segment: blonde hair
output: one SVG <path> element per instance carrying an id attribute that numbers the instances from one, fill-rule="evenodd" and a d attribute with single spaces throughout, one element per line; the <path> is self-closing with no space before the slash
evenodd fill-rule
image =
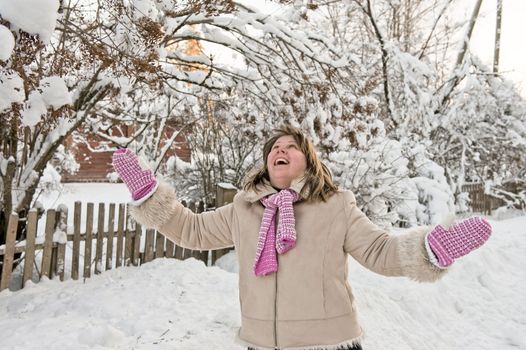
<path id="1" fill-rule="evenodd" d="M 326 165 L 321 162 L 317 155 L 315 147 L 312 143 L 300 129 L 286 125 L 273 130 L 271 136 L 264 145 L 263 150 L 263 165 L 254 173 L 248 176 L 243 187 L 245 191 L 258 191 L 258 185 L 262 184 L 265 180 L 270 181 L 267 165 L 267 158 L 275 142 L 282 136 L 292 136 L 305 156 L 307 165 L 305 172 L 305 184 L 300 193 L 302 197 L 309 201 L 325 201 L 334 193 L 338 190 L 337 186 L 333 183 L 332 175 Z"/>

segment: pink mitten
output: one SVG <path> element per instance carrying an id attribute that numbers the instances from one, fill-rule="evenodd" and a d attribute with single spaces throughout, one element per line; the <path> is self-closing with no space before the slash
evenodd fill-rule
<path id="1" fill-rule="evenodd" d="M 427 236 L 428 243 L 432 251 L 438 259 L 438 265 L 441 267 L 446 267 L 451 265 L 455 259 L 463 256 L 482 245 L 487 241 L 491 234 L 492 228 L 488 221 L 480 217 L 472 217 L 459 222 L 446 229 L 438 224 Z"/>
<path id="2" fill-rule="evenodd" d="M 139 163 L 139 159 L 133 151 L 129 149 L 118 149 L 113 155 L 112 163 L 115 170 L 126 185 L 131 193 L 134 201 L 140 200 L 153 192 L 157 186 L 157 181 L 151 170 L 142 168 Z"/>

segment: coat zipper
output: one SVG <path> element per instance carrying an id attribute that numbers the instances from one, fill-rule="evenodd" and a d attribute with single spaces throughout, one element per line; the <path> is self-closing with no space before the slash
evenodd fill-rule
<path id="1" fill-rule="evenodd" d="M 279 259 L 279 255 L 276 251 L 276 257 L 277 261 L 278 269 L 275 273 L 275 287 L 274 318 L 274 340 L 275 344 L 274 348 L 279 350 L 278 346 L 278 342 L 277 323 L 277 310 L 278 288 L 278 281 Z M 275 231 L 277 235 L 278 225 L 279 215 L 276 215 L 275 230 Z"/>
<path id="2" fill-rule="evenodd" d="M 275 344 L 274 348 L 278 350 L 278 343 L 277 324 L 277 308 L 278 288 L 278 273 L 276 270 L 275 275 L 275 294 L 274 313 L 274 342 Z M 279 258 L 277 253 L 276 256 L 277 260 L 278 258 L 278 267 L 279 265 Z"/>

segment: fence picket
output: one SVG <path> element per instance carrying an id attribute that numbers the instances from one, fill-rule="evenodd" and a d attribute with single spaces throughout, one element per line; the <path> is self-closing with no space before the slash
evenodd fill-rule
<path id="1" fill-rule="evenodd" d="M 194 252 L 190 249 L 184 248 L 182 256 L 182 259 L 185 260 L 193 256 L 194 254 Z M 187 205 L 187 208 L 191 210 L 192 212 L 196 212 L 196 204 L 194 201 L 190 201 Z"/>
<path id="2" fill-rule="evenodd" d="M 56 211 L 50 208 L 47 212 L 45 230 L 45 238 L 43 251 L 43 255 L 41 269 L 41 276 L 51 278 L 52 256 L 53 240 L 53 236 L 55 228 Z"/>
<path id="3" fill-rule="evenodd" d="M 95 245 L 95 274 L 97 275 L 102 272 L 102 247 L 104 243 L 104 210 L 105 208 L 104 203 L 99 203 L 98 217 L 97 222 L 97 241 Z"/>
<path id="4" fill-rule="evenodd" d="M 173 258 L 174 256 L 174 244 L 171 240 L 167 239 L 166 240 L 166 249 L 165 256 L 168 258 Z M 160 234 L 159 232 L 158 234 Z"/>
<path id="5" fill-rule="evenodd" d="M 133 232 L 128 228 L 126 229 L 125 240 L 125 246 L 124 261 L 124 265 L 126 266 L 130 266 L 132 262 L 131 260 L 132 256 L 133 242 L 132 240 L 133 236 Z"/>
<path id="6" fill-rule="evenodd" d="M 73 280 L 77 280 L 79 275 L 79 264 L 80 242 L 80 237 L 81 215 L 81 202 L 77 201 L 74 204 L 74 233 L 73 237 L 72 260 L 72 267 L 71 276 Z"/>
<path id="7" fill-rule="evenodd" d="M 32 278 L 34 260 L 35 258 L 35 241 L 37 229 L 38 217 L 38 212 L 36 208 L 33 208 L 29 211 L 27 219 L 26 242 L 24 264 L 24 270 L 22 284 L 22 288 L 25 286 L 26 282 Z"/>
<path id="8" fill-rule="evenodd" d="M 193 251 L 189 249 L 184 248 L 183 255 L 183 260 L 185 260 L 191 257 L 192 257 L 193 253 Z"/>
<path id="9" fill-rule="evenodd" d="M 16 240 L 16 236 L 19 218 L 18 214 L 12 213 L 9 218 L 8 226 L 6 234 L 5 250 L 2 268 L 2 274 L 0 282 L 0 291 L 1 291 L 9 287 L 12 271 L 12 267 L 14 259 L 14 255 Z"/>
<path id="10" fill-rule="evenodd" d="M 104 231 L 105 209 L 105 203 L 99 203 L 98 210 L 98 219 L 96 245 L 95 268 L 94 270 L 95 274 L 100 274 L 102 270 L 102 256 L 104 237 Z"/>
<path id="11" fill-rule="evenodd" d="M 216 208 L 218 208 L 232 202 L 235 195 L 238 191 L 236 189 L 229 186 L 224 186 L 219 183 L 216 187 L 216 200 L 215 204 Z M 211 260 L 211 264 L 214 265 L 219 258 L 226 254 L 234 248 L 226 248 L 224 249 L 216 250 L 212 251 Z"/>
<path id="12" fill-rule="evenodd" d="M 109 207 L 108 226 L 107 246 L 106 255 L 106 268 L 104 269 L 108 270 L 112 268 L 113 252 L 114 230 L 115 208 L 115 204 L 111 203 Z"/>
<path id="13" fill-rule="evenodd" d="M 86 224 L 85 245 L 84 259 L 83 274 L 83 278 L 87 278 L 91 277 L 91 265 L 92 241 L 93 227 L 93 223 L 94 203 L 88 203 L 87 206 Z"/>
<path id="14" fill-rule="evenodd" d="M 118 220 L 117 235 L 116 261 L 116 267 L 121 267 L 123 262 L 122 259 L 123 249 L 124 229 L 125 207 L 125 206 L 122 202 L 119 206 Z"/>
<path id="15" fill-rule="evenodd" d="M 57 266 L 57 246 L 52 241 L 51 255 L 49 271 L 49 277 L 50 279 L 56 276 Z M 55 219 L 56 221 L 56 217 L 55 215 Z"/>
<path id="16" fill-rule="evenodd" d="M 66 248 L 67 236 L 66 236 L 66 240 L 58 242 L 57 252 L 56 267 L 55 273 L 59 276 L 60 281 L 64 281 L 65 262 Z M 66 235 L 67 235 L 67 218 L 68 214 L 67 210 L 61 210 L 57 212 L 58 224 L 58 228 Z"/>
<path id="17" fill-rule="evenodd" d="M 132 229 L 134 227 L 132 224 L 132 220 L 130 216 L 129 203 L 126 206 L 126 220 L 125 218 L 126 226 L 125 232 L 124 253 L 124 265 L 129 267 L 132 263 L 133 247 L 133 241 L 134 233 Z"/>
<path id="18" fill-rule="evenodd" d="M 59 277 L 60 281 L 64 281 L 65 269 L 65 255 L 66 245 L 63 243 L 59 243 L 57 251 L 57 256 L 56 273 Z"/>
<path id="19" fill-rule="evenodd" d="M 208 257 L 209 251 L 194 251 L 193 257 L 204 262 L 205 265 L 209 264 L 208 263 Z"/>
<path id="20" fill-rule="evenodd" d="M 141 225 L 137 223 L 136 226 L 135 235 L 133 239 L 133 247 L 132 260 L 132 264 L 135 266 L 139 266 L 140 262 L 140 245 L 142 230 Z"/>
<path id="21" fill-rule="evenodd" d="M 164 257 L 165 251 L 164 243 L 165 241 L 165 237 L 159 232 L 157 232 L 156 235 L 155 254 L 155 258 L 159 258 Z"/>
<path id="22" fill-rule="evenodd" d="M 176 259 L 183 260 L 184 256 L 183 255 L 183 248 L 177 245 L 175 245 L 175 252 L 174 256 Z"/>
<path id="23" fill-rule="evenodd" d="M 155 231 L 151 229 L 147 229 L 149 230 L 146 230 L 145 244 L 144 253 L 144 263 L 150 262 L 153 258 L 153 251 L 154 237 Z"/>

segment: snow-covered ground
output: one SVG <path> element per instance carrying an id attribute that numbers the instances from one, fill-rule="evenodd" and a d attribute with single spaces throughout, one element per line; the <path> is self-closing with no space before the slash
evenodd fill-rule
<path id="1" fill-rule="evenodd" d="M 236 331 L 240 324 L 235 256 L 232 252 L 221 260 L 223 268 L 206 266 L 195 260 L 158 259 L 139 268 L 127 267 L 112 270 L 86 280 L 60 282 L 45 280 L 16 292 L 6 291 L 0 293 L 0 349 L 176 349 L 180 350 L 215 349 L 244 349 L 233 341 Z M 403 278 L 386 278 L 365 270 L 351 259 L 349 276 L 357 301 L 361 321 L 366 333 L 363 349 L 370 350 L 486 350 L 526 350 L 526 216 L 491 221 L 495 233 L 486 245 L 454 265 L 444 279 L 434 284 L 419 284 Z"/>

